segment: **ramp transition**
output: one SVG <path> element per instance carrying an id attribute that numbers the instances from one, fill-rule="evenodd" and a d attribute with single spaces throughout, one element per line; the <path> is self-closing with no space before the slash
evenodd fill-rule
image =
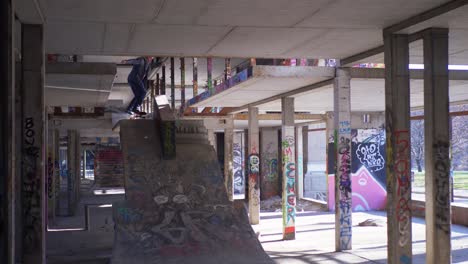
<path id="1" fill-rule="evenodd" d="M 208 143 L 202 121 L 182 121 L 177 123 L 176 142 L 176 158 L 172 160 L 162 160 L 159 135 L 153 120 L 122 120 L 120 126 L 121 141 L 124 161 L 126 200 L 113 205 L 114 220 L 116 224 L 115 240 L 112 259 L 112 264 L 164 263 L 273 263 L 264 251 L 248 221 L 247 212 L 243 209 L 236 209 L 228 199 L 214 149 Z"/>

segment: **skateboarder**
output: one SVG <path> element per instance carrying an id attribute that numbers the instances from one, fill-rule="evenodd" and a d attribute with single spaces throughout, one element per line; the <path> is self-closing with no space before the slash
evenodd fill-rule
<path id="1" fill-rule="evenodd" d="M 121 63 L 134 65 L 128 77 L 128 82 L 134 94 L 134 97 L 130 103 L 127 109 L 127 113 L 131 114 L 133 113 L 138 116 L 142 116 L 146 114 L 138 109 L 142 103 L 146 95 L 147 89 L 147 80 L 150 67 L 153 62 L 154 57 L 139 57 L 135 59 L 125 60 Z M 159 64 L 161 59 L 156 58 L 155 64 Z"/>

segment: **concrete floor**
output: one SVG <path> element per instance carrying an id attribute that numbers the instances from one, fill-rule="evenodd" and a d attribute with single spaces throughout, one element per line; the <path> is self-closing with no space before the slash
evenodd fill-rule
<path id="1" fill-rule="evenodd" d="M 282 216 L 280 212 L 261 212 L 261 224 L 253 226 L 254 230 L 260 233 L 260 240 L 265 250 L 276 263 L 285 263 L 289 264 L 302 263 L 319 263 L 323 264 L 336 263 L 386 263 L 386 216 L 384 212 L 361 212 L 353 213 L 353 250 L 342 252 L 334 252 L 334 214 L 329 212 L 311 211 L 297 213 L 296 224 L 296 241 L 282 241 Z M 111 253 L 113 232 L 112 228 L 108 228 L 104 231 L 99 228 L 98 232 L 89 231 L 53 232 L 48 233 L 48 258 L 50 263 L 108 263 Z M 79 208 L 75 217 L 58 217 L 50 227 L 54 229 L 71 229 L 84 227 L 84 204 L 109 204 L 117 200 L 123 199 L 122 189 L 115 193 L 109 191 L 106 196 L 92 188 L 84 188 Z M 468 227 L 453 226 L 452 235 L 453 263 L 468 263 Z M 413 218 L 413 244 L 414 264 L 425 263 L 425 229 L 424 220 L 420 218 Z M 105 218 L 112 217 L 110 208 L 102 208 L 91 215 L 91 220 L 95 219 L 95 226 L 100 227 Z M 375 219 L 380 226 L 371 226 L 361 227 L 356 225 L 368 219 Z"/>
<path id="2" fill-rule="evenodd" d="M 334 214 L 326 212 L 307 212 L 298 214 L 296 220 L 296 241 L 282 241 L 282 218 L 281 213 L 261 213 L 261 224 L 254 226 L 255 231 L 260 232 L 260 240 L 266 252 L 278 263 L 296 264 L 303 263 L 319 263 L 323 264 L 338 263 L 387 263 L 386 242 L 387 237 L 386 214 L 382 212 L 365 212 L 353 213 L 353 250 L 342 252 L 334 252 Z M 453 226 L 452 235 L 452 249 L 453 263 L 468 263 L 468 227 Z M 425 263 L 425 224 L 423 219 L 413 217 L 413 252 L 415 264 Z M 374 219 L 382 225 L 361 227 L 356 225 L 368 219 Z"/>

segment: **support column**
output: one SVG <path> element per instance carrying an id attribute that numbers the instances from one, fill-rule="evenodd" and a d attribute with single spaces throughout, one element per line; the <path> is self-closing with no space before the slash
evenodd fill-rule
<path id="1" fill-rule="evenodd" d="M 226 120 L 226 127 L 224 133 L 224 177 L 228 198 L 230 201 L 234 201 L 233 197 L 234 193 L 233 188 L 234 188 L 233 173 L 233 146 L 234 126 L 233 117 L 231 116 Z"/>
<path id="2" fill-rule="evenodd" d="M 352 195 L 351 172 L 351 136 L 350 81 L 350 75 L 348 70 L 343 68 L 336 68 L 336 76 L 334 84 L 334 120 L 335 132 L 336 162 L 335 183 L 335 247 L 336 251 L 349 250 L 352 248 Z"/>
<path id="3" fill-rule="evenodd" d="M 282 116 L 282 145 L 281 143 L 282 151 L 282 176 L 283 180 L 282 187 L 282 200 L 283 222 L 283 240 L 295 240 L 295 228 L 296 206 L 296 199 L 295 188 L 296 184 L 295 180 L 296 176 L 295 144 L 294 110 L 294 98 L 281 98 Z"/>
<path id="4" fill-rule="evenodd" d="M 60 194 L 60 184 L 61 180 L 60 173 L 60 150 L 59 152 L 60 146 L 60 134 L 58 129 L 54 129 L 53 133 L 54 135 L 54 142 L 53 144 L 54 148 L 53 153 L 54 151 L 54 176 L 55 180 L 54 182 L 55 184 L 54 189 L 55 211 L 56 215 L 59 212 L 60 208 L 59 200 Z"/>
<path id="5" fill-rule="evenodd" d="M 303 149 L 303 173 L 303 179 L 305 179 L 305 175 L 307 174 L 308 152 L 308 145 L 309 139 L 308 141 L 309 130 L 308 132 L 309 127 L 307 126 L 303 126 L 302 129 L 302 133 L 303 145 L 302 143 Z M 303 189 L 299 198 L 303 198 L 304 190 L 304 186 L 302 186 Z M 328 180 L 328 174 L 326 177 L 327 177 Z"/>
<path id="6" fill-rule="evenodd" d="M 68 214 L 71 216 L 75 214 L 75 210 L 79 201 L 80 195 L 80 155 L 81 157 L 80 148 L 80 138 L 79 133 L 75 130 L 68 130 L 68 148 L 67 157 L 68 159 L 67 164 L 68 168 L 67 179 L 68 212 Z"/>
<path id="7" fill-rule="evenodd" d="M 20 132 L 15 129 L 18 125 L 16 120 L 15 105 L 15 98 L 16 94 L 15 83 L 14 36 L 14 8 L 13 1 L 9 0 L 5 0 L 0 3 L 0 106 L 0 259 L 6 263 L 11 264 L 16 263 L 16 230 L 19 229 L 21 219 L 16 219 L 16 213 L 17 203 L 16 198 L 21 189 L 15 188 L 17 186 L 20 176 L 16 170 L 18 161 L 15 159 L 22 154 L 17 149 L 17 142 L 18 138 L 16 134 Z"/>
<path id="8" fill-rule="evenodd" d="M 181 105 L 180 109 L 182 114 L 185 109 L 185 58 L 180 58 L 180 62 L 181 80 Z"/>
<path id="9" fill-rule="evenodd" d="M 426 197 L 426 264 L 451 264 L 451 216 L 450 193 L 450 159 L 449 152 L 450 144 L 449 121 L 449 92 L 448 69 L 448 29 L 428 29 L 424 35 L 424 115 L 425 137 L 425 175 Z"/>
<path id="10" fill-rule="evenodd" d="M 211 57 L 208 57 L 207 60 L 207 84 L 208 90 L 210 94 L 214 94 L 213 86 L 212 73 L 213 65 L 213 61 Z"/>
<path id="11" fill-rule="evenodd" d="M 259 224 L 260 218 L 260 189 L 259 174 L 260 168 L 259 145 L 259 135 L 258 112 L 258 108 L 254 107 L 249 107 L 248 112 L 248 118 L 249 116 L 248 124 L 248 170 L 249 174 L 248 178 L 249 180 L 248 185 L 249 197 L 248 201 L 249 205 L 249 219 L 251 224 Z"/>
<path id="12" fill-rule="evenodd" d="M 46 188 L 48 203 L 47 202 L 48 220 L 53 222 L 55 218 L 56 212 L 55 213 L 56 208 L 55 191 L 56 182 L 55 171 L 55 144 L 56 142 L 55 137 L 56 135 L 53 130 L 50 130 L 48 134 L 47 153 L 47 190 Z"/>
<path id="13" fill-rule="evenodd" d="M 304 185 L 304 180 L 303 159 L 303 131 L 302 126 L 296 128 L 296 182 L 297 198 L 301 199 L 302 197 L 303 199 Z"/>
<path id="14" fill-rule="evenodd" d="M 412 263 L 412 224 L 410 204 L 411 200 L 410 169 L 410 116 L 409 69 L 408 67 L 409 61 L 408 35 L 384 35 L 385 57 L 385 112 L 386 116 L 385 121 L 387 145 L 387 166 L 386 170 L 387 184 L 387 231 L 388 263 L 391 264 L 401 263 L 408 264 Z"/>
<path id="15" fill-rule="evenodd" d="M 216 134 L 215 134 L 213 129 L 207 129 L 207 134 L 209 143 L 210 143 L 214 148 L 216 152 Z"/>
<path id="16" fill-rule="evenodd" d="M 172 57 L 170 58 L 170 62 L 171 86 L 171 108 L 174 109 L 175 109 L 175 70 L 174 61 L 174 57 Z"/>
<path id="17" fill-rule="evenodd" d="M 46 198 L 44 186 L 46 186 L 45 169 L 46 160 L 45 155 L 45 122 L 44 99 L 44 59 L 43 36 L 43 27 L 39 25 L 22 24 L 22 41 L 23 77 L 22 94 L 23 112 L 22 125 L 23 172 L 22 179 L 23 243 L 23 263 L 28 264 L 45 263 L 45 240 L 46 218 Z"/>

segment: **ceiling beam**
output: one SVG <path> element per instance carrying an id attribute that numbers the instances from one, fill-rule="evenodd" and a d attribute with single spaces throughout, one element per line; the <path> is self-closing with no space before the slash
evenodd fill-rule
<path id="1" fill-rule="evenodd" d="M 359 61 L 384 52 L 384 46 L 382 45 L 365 51 L 348 57 L 341 60 L 340 61 L 342 66 L 348 66 L 353 63 L 355 63 Z"/>
<path id="2" fill-rule="evenodd" d="M 431 9 L 411 17 L 388 27 L 384 28 L 383 33 L 384 35 L 396 33 L 402 30 L 415 25 L 436 17 L 454 10 L 468 4 L 468 0 L 454 0 Z"/>
<path id="3" fill-rule="evenodd" d="M 254 107 L 263 104 L 278 100 L 284 97 L 287 97 L 306 92 L 320 88 L 324 86 L 330 85 L 334 83 L 334 78 L 330 78 L 330 79 L 309 85 L 290 91 L 276 95 L 260 100 L 259 101 L 247 104 L 240 107 L 237 107 L 232 110 L 231 113 L 236 112 L 238 112 L 248 108 L 249 107 Z"/>
<path id="4" fill-rule="evenodd" d="M 294 116 L 294 120 L 324 120 L 324 115 L 318 114 L 297 113 Z M 258 120 L 281 120 L 281 113 L 269 113 L 265 114 L 259 114 L 258 116 Z M 248 120 L 248 114 L 244 113 L 239 113 L 234 115 L 234 120 Z"/>
<path id="5" fill-rule="evenodd" d="M 350 74 L 351 78 L 364 79 L 385 79 L 385 68 L 350 68 Z M 468 80 L 468 71 L 458 70 L 449 70 L 449 80 Z M 420 80 L 424 79 L 424 69 L 410 69 L 410 79 Z"/>

